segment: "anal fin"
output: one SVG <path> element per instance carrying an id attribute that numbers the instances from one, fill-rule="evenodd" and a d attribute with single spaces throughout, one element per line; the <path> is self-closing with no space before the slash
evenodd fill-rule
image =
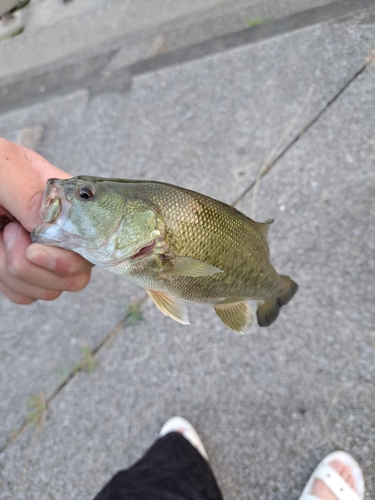
<path id="1" fill-rule="evenodd" d="M 190 324 L 188 317 L 188 313 L 185 305 L 183 301 L 169 295 L 165 293 L 151 290 L 146 290 L 147 294 L 162 313 L 180 323 L 186 325 Z"/>
<path id="2" fill-rule="evenodd" d="M 214 307 L 216 313 L 223 322 L 226 325 L 233 330 L 240 333 L 246 333 L 250 328 L 253 324 L 255 320 L 255 316 L 253 312 L 245 301 L 242 301 L 233 303 L 216 304 Z"/>

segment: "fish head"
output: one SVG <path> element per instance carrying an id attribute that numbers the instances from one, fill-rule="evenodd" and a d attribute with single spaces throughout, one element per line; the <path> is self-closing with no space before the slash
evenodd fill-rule
<path id="1" fill-rule="evenodd" d="M 92 178 L 88 176 L 81 176 L 68 179 L 49 179 L 46 187 L 40 212 L 42 223 L 33 230 L 31 236 L 32 241 L 52 246 L 56 246 L 75 251 L 95 264 L 105 266 L 115 265 L 124 260 L 136 256 L 140 257 L 146 253 L 142 249 L 147 248 L 153 251 L 153 242 L 159 234 L 157 220 L 157 215 L 148 204 L 138 198 L 129 188 L 121 190 L 115 182 L 106 182 L 99 178 Z"/>

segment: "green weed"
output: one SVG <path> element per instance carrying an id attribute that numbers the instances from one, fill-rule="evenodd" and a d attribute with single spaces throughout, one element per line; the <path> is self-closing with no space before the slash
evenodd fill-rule
<path id="1" fill-rule="evenodd" d="M 28 407 L 31 409 L 31 413 L 27 416 L 27 422 L 33 425 L 36 429 L 40 429 L 43 425 L 46 417 L 47 405 L 46 399 L 43 391 L 41 390 L 37 396 L 33 396 L 29 399 L 28 403 Z"/>
<path id="2" fill-rule="evenodd" d="M 267 21 L 267 19 L 259 18 L 251 18 L 247 20 L 245 24 L 248 28 L 255 26 L 260 25 Z"/>
<path id="3" fill-rule="evenodd" d="M 80 349 L 81 359 L 71 367 L 67 367 L 55 368 L 54 373 L 60 377 L 61 383 L 62 385 L 71 377 L 76 373 L 80 371 L 84 371 L 87 373 L 92 373 L 96 366 L 97 360 L 92 353 L 90 348 L 83 340 Z"/>
<path id="4" fill-rule="evenodd" d="M 74 365 L 73 372 L 84 371 L 87 373 L 91 373 L 94 369 L 97 362 L 97 359 L 92 355 L 90 347 L 85 344 L 81 346 L 80 350 L 82 359 L 77 363 Z"/>
<path id="5" fill-rule="evenodd" d="M 144 320 L 143 314 L 141 308 L 141 304 L 138 302 L 134 302 L 132 303 L 126 307 L 125 312 L 125 318 L 123 324 L 123 326 L 133 326 L 137 323 Z"/>

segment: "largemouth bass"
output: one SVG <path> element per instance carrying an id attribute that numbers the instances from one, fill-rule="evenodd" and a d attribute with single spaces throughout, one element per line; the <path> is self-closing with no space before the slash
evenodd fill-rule
<path id="1" fill-rule="evenodd" d="M 276 319 L 282 306 L 288 303 L 299 286 L 287 276 L 279 275 L 271 264 L 267 236 L 272 219 L 262 223 L 256 222 L 234 208 L 210 197 L 176 186 L 160 182 L 127 180 L 84 176 L 80 176 L 66 180 L 50 179 L 47 183 L 41 211 L 42 223 L 32 231 L 32 241 L 73 250 L 91 262 L 123 277 L 144 288 L 157 307 L 166 315 L 183 324 L 189 324 L 185 301 L 212 305 L 220 318 L 229 328 L 243 333 L 253 321 L 253 315 L 245 300 L 258 300 L 257 318 L 259 326 L 268 326 Z"/>

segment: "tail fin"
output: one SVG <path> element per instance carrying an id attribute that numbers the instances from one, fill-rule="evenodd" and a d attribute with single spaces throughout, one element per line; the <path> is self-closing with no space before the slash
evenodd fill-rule
<path id="1" fill-rule="evenodd" d="M 283 283 L 283 287 L 279 293 L 266 302 L 262 304 L 258 303 L 257 318 L 259 326 L 268 326 L 273 323 L 276 319 L 282 306 L 287 304 L 298 290 L 298 285 L 292 280 L 287 276 L 280 275 Z"/>

